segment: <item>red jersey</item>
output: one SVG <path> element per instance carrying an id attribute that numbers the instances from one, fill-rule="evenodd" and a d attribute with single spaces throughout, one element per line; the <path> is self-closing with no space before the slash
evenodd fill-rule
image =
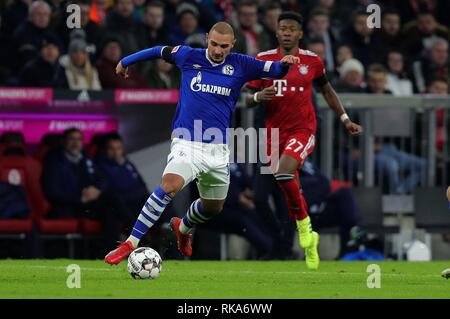
<path id="1" fill-rule="evenodd" d="M 316 130 L 316 118 L 312 101 L 312 87 L 314 79 L 323 77 L 325 74 L 325 69 L 322 60 L 314 53 L 310 51 L 299 49 L 296 56 L 300 58 L 300 63 L 290 67 L 289 71 L 285 77 L 281 79 L 260 79 L 249 82 L 246 86 L 259 90 L 274 85 L 277 92 L 273 100 L 265 103 L 266 107 L 266 129 L 279 128 L 280 140 L 281 143 L 287 139 L 290 135 L 306 129 L 313 135 Z M 265 61 L 277 61 L 283 59 L 279 48 L 259 53 L 256 58 Z"/>

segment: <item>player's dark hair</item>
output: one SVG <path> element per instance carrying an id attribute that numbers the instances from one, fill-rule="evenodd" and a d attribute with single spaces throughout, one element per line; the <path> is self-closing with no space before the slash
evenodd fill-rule
<path id="1" fill-rule="evenodd" d="M 77 132 L 78 133 L 82 134 L 82 131 L 79 129 L 75 127 L 70 127 L 72 128 L 66 128 L 68 129 L 64 130 L 62 134 L 63 140 L 66 140 L 69 136 L 70 135 Z"/>
<path id="2" fill-rule="evenodd" d="M 280 21 L 288 19 L 294 20 L 298 22 L 300 26 L 300 28 L 302 28 L 303 22 L 303 16 L 300 14 L 296 12 L 292 11 L 284 11 L 286 12 L 282 12 L 278 18 L 278 23 L 280 23 Z"/>

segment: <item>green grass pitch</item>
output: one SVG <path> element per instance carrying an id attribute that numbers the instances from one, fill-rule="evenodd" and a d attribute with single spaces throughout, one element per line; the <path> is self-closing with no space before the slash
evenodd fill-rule
<path id="1" fill-rule="evenodd" d="M 303 261 L 276 262 L 234 261 L 223 262 L 217 261 L 177 261 L 173 260 L 163 261 L 163 269 L 161 274 L 156 280 L 133 280 L 126 271 L 126 262 L 122 262 L 119 266 L 109 266 L 100 261 L 92 261 L 59 259 L 57 260 L 0 260 L 0 298 L 156 298 L 160 299 L 173 298 L 259 298 L 266 299 L 289 298 L 450 298 L 450 281 L 440 276 L 442 270 L 450 267 L 450 262 L 377 262 L 381 269 L 380 288 L 368 289 L 367 284 L 369 262 L 322 262 L 319 271 L 308 271 Z M 81 269 L 81 289 L 68 289 L 66 283 L 69 274 L 66 267 L 71 264 L 78 264 Z"/>

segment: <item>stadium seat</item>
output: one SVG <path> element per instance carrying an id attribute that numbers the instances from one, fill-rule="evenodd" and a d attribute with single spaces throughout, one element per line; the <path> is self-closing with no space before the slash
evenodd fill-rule
<path id="1" fill-rule="evenodd" d="M 13 182 L 18 183 L 14 180 L 20 178 L 26 190 L 30 205 L 32 208 L 32 218 L 38 230 L 38 238 L 42 241 L 49 239 L 67 239 L 69 248 L 69 257 L 73 257 L 75 253 L 74 250 L 74 240 L 80 238 L 79 229 L 79 223 L 78 219 L 47 219 L 45 215 L 49 212 L 50 206 L 43 193 L 41 185 L 42 166 L 39 161 L 29 156 L 5 156 L 0 159 L 0 175 L 4 180 L 13 179 Z"/>
<path id="2" fill-rule="evenodd" d="M 445 189 L 438 187 L 431 187 L 429 188 L 417 188 L 414 192 L 414 204 L 416 227 L 419 228 L 424 229 L 428 232 L 433 233 L 450 233 L 450 213 L 448 210 L 448 202 L 445 196 Z"/>
<path id="3" fill-rule="evenodd" d="M 439 234 L 446 234 L 450 233 L 450 213 L 448 210 L 448 202 L 445 195 L 445 189 L 440 187 L 430 187 L 428 188 L 425 187 L 421 188 L 416 188 L 414 192 L 414 207 L 416 228 L 425 230 L 425 243 L 432 252 L 432 242 L 430 234 L 434 233 Z"/>
<path id="4" fill-rule="evenodd" d="M 360 226 L 369 233 L 376 234 L 384 238 L 388 235 L 398 234 L 400 230 L 399 226 L 384 225 L 384 215 L 382 207 L 382 190 L 378 187 L 354 187 L 352 189 L 355 196 L 355 199 L 360 211 L 361 216 Z M 386 240 L 384 240 L 385 246 L 386 251 Z"/>
<path id="5" fill-rule="evenodd" d="M 331 187 L 331 192 L 333 193 L 337 191 L 342 188 L 350 188 L 353 186 L 352 182 L 347 181 L 333 180 L 332 180 L 330 185 Z M 319 229 L 320 234 L 323 235 L 323 234 L 334 235 L 339 234 L 340 230 L 338 226 L 334 226 L 330 227 L 324 227 Z"/>
<path id="6" fill-rule="evenodd" d="M 5 143 L 9 142 L 15 144 L 20 144 L 24 145 L 25 144 L 25 140 L 24 136 L 22 132 L 18 132 L 13 131 L 9 132 L 4 132 L 0 137 L 0 143 Z"/>
<path id="7" fill-rule="evenodd" d="M 26 146 L 24 137 L 21 132 L 4 132 L 0 137 L 0 155 L 12 155 L 25 156 L 27 152 L 26 151 Z"/>
<path id="8" fill-rule="evenodd" d="M 95 235 L 101 232 L 102 228 L 102 227 L 101 223 L 95 220 L 87 218 L 81 218 L 79 221 L 79 228 L 82 233 L 88 235 Z"/>
<path id="9" fill-rule="evenodd" d="M 42 243 L 46 240 L 58 240 L 62 239 L 67 240 L 68 244 L 68 254 L 69 258 L 74 258 L 75 254 L 75 240 L 81 239 L 82 237 L 79 231 L 79 220 L 75 218 L 46 218 L 46 211 L 44 213 L 38 216 L 36 220 L 37 227 L 39 231 L 39 238 Z"/>
<path id="10" fill-rule="evenodd" d="M 89 253 L 90 255 L 90 242 L 97 239 L 102 230 L 102 226 L 101 223 L 95 220 L 88 218 L 80 218 L 79 221 L 79 231 L 81 232 L 83 240 L 83 244 L 84 258 L 90 258 Z"/>
<path id="11" fill-rule="evenodd" d="M 27 218 L 21 219 L 0 219 L 0 236 L 3 238 L 11 238 L 24 239 L 26 235 L 32 231 L 32 225 L 33 227 L 32 219 L 33 211 Z M 10 169 L 5 169 L 2 165 L 2 159 L 0 159 L 0 180 L 10 183 L 8 176 L 15 175 L 17 176 L 12 178 L 15 179 L 13 184 L 18 185 L 25 187 L 26 181 L 25 174 L 23 170 Z M 28 192 L 27 195 L 27 199 L 28 203 L 30 202 Z M 8 170 L 13 173 L 11 174 L 8 173 Z"/>
<path id="12" fill-rule="evenodd" d="M 0 180 L 15 185 L 19 185 L 25 188 L 28 204 L 30 205 L 31 211 L 30 215 L 26 218 L 22 219 L 12 219 L 0 220 L 0 238 L 7 239 L 15 239 L 24 240 L 31 235 L 33 228 L 33 217 L 37 214 L 35 206 L 33 205 L 34 191 L 32 171 L 34 167 L 32 163 L 34 161 L 29 162 L 30 158 L 26 158 L 21 156 L 5 156 L 0 158 Z M 24 249 L 26 248 L 24 244 Z"/>

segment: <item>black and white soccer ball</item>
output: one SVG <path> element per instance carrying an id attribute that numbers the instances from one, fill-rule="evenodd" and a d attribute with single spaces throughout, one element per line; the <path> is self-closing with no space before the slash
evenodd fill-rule
<path id="1" fill-rule="evenodd" d="M 158 277 L 162 269 L 162 260 L 158 252 L 151 248 L 147 247 L 141 247 L 136 249 L 129 255 L 128 260 L 128 264 L 127 269 L 131 276 L 135 279 L 154 279 Z"/>

